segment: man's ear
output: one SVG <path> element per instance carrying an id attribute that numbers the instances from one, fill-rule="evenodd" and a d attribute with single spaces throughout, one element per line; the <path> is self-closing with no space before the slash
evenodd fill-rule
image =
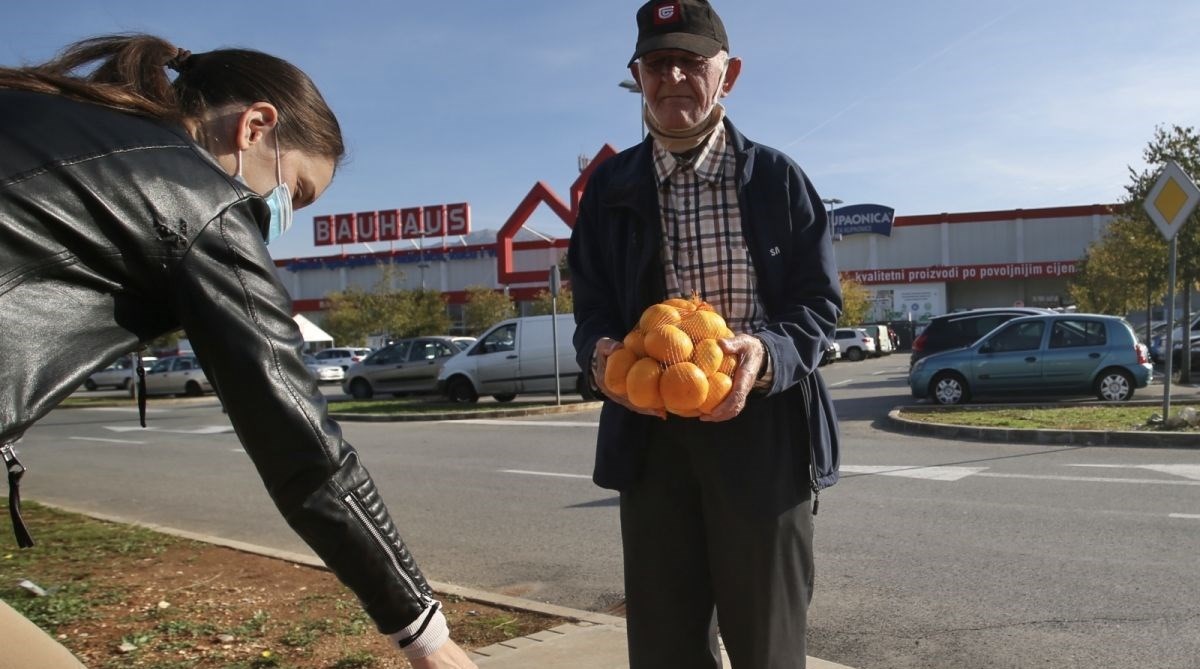
<path id="1" fill-rule="evenodd" d="M 729 95 L 733 88 L 740 74 L 742 67 L 742 59 L 735 57 L 729 57 L 720 95 L 722 97 Z"/>
<path id="2" fill-rule="evenodd" d="M 245 151 L 263 139 L 266 133 L 275 127 L 278 122 L 278 111 L 271 103 L 260 101 L 252 104 L 238 116 L 236 146 L 238 150 Z"/>

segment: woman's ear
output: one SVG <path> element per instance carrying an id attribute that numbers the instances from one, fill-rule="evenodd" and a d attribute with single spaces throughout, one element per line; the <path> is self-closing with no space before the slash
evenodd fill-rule
<path id="1" fill-rule="evenodd" d="M 262 140 L 266 133 L 278 124 L 278 111 L 271 103 L 260 101 L 252 104 L 248 107 L 238 116 L 237 125 L 236 148 L 244 152 Z"/>

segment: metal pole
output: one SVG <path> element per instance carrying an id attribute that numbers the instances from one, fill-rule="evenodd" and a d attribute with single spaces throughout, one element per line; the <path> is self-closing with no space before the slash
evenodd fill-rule
<path id="1" fill-rule="evenodd" d="M 557 298 L 560 291 L 561 278 L 559 269 L 557 265 L 552 265 L 549 272 L 549 287 L 551 295 L 552 317 L 552 334 L 554 357 L 554 366 L 556 405 L 561 406 L 562 402 L 557 323 Z"/>
<path id="2" fill-rule="evenodd" d="M 1163 421 L 1169 420 L 1170 412 L 1171 387 L 1173 370 L 1173 338 L 1175 303 L 1176 261 L 1176 238 L 1172 236 L 1169 243 L 1169 261 L 1167 325 L 1164 348 L 1165 366 L 1165 371 L 1163 405 Z"/>

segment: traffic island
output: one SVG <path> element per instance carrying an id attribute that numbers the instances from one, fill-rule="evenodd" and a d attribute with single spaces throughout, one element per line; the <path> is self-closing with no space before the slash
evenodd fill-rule
<path id="1" fill-rule="evenodd" d="M 904 406 L 895 408 L 888 413 L 888 427 L 900 432 L 952 439 L 1010 443 L 1200 448 L 1200 427 L 1193 426 L 1182 416 L 1200 411 L 1200 402 L 1193 400 L 1175 402 L 1170 419 L 1164 424 L 1175 429 L 1162 429 L 1161 402 L 1141 400 L 1119 404 L 1093 402 L 1065 405 L 1060 403 L 973 405 L 958 407 L 924 406 Z M 1078 412 L 1077 421 L 1088 421 L 1089 408 L 1097 419 L 1112 411 L 1129 411 L 1134 415 L 1145 415 L 1138 420 L 1130 420 L 1118 427 L 1110 426 L 1103 429 L 1088 428 L 1086 422 L 1071 424 L 1069 418 L 1064 421 L 1063 413 Z M 993 424 L 1018 422 L 1029 425 Z"/>

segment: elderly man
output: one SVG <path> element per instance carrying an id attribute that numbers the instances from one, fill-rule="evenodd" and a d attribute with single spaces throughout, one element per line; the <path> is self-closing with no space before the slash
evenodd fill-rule
<path id="1" fill-rule="evenodd" d="M 581 367 L 589 368 L 606 401 L 601 416 L 594 479 L 598 485 L 619 490 L 631 669 L 685 669 L 718 667 L 717 624 L 735 669 L 803 668 L 806 654 L 806 617 L 813 586 L 812 534 L 817 492 L 837 480 L 837 427 L 832 405 L 817 369 L 825 340 L 831 336 L 842 306 L 828 223 L 816 191 L 798 166 L 782 153 L 749 141 L 728 121 L 718 100 L 732 91 L 743 64 L 731 56 L 724 25 L 705 0 L 653 0 L 637 11 L 638 39 L 629 66 L 643 93 L 648 139 L 599 165 L 586 188 L 569 250 L 577 327 L 575 341 Z M 741 359 L 730 396 L 705 419 L 685 419 L 639 409 L 603 386 L 606 362 L 649 304 L 694 293 L 716 306 L 736 335 L 720 344 Z"/>

